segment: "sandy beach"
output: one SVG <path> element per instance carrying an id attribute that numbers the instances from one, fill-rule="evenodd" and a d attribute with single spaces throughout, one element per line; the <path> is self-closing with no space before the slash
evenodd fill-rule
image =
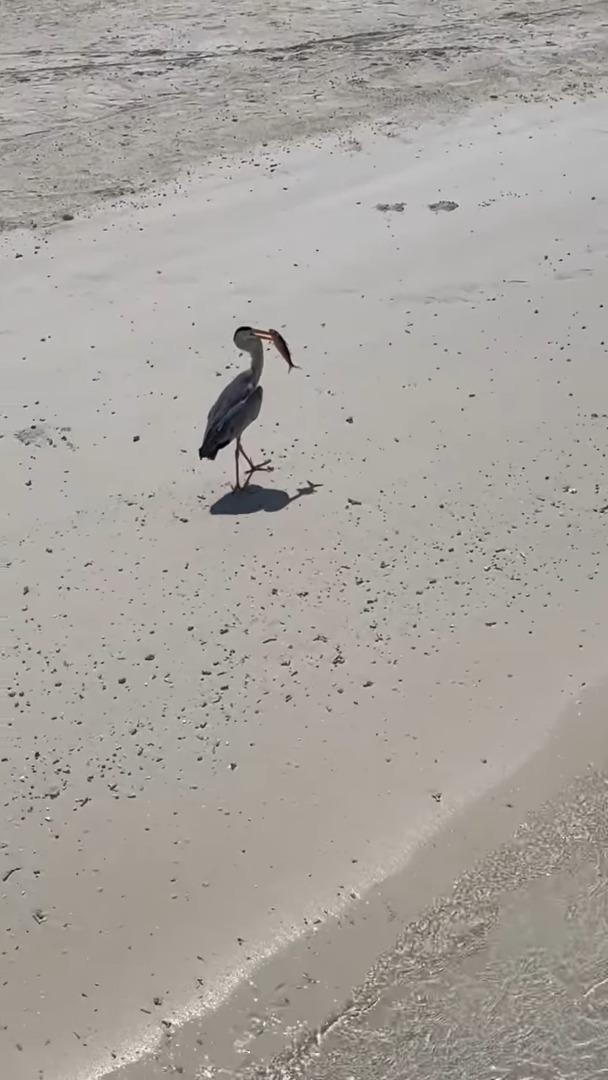
<path id="1" fill-rule="evenodd" d="M 3 806 L 0 901 L 3 918 L 0 1065 L 10 1080 L 155 1080 L 156 1076 L 387 1077 L 397 1061 L 408 1077 L 466 1076 L 485 1059 L 482 1045 L 422 1064 L 407 1036 L 415 1003 L 396 989 L 411 980 L 404 942 L 424 940 L 454 972 L 464 955 L 428 927 L 467 925 L 473 951 L 501 986 L 505 932 L 524 968 L 531 942 L 521 931 L 518 903 L 543 927 L 546 906 L 567 911 L 578 888 L 596 931 L 606 914 L 605 819 L 608 585 L 604 555 L 608 521 L 607 98 L 597 69 L 607 43 L 600 6 L 509 15 L 504 7 L 441 19 L 435 5 L 408 12 L 423 43 L 395 29 L 396 11 L 341 9 L 304 16 L 287 6 L 254 23 L 213 10 L 194 44 L 191 9 L 172 9 L 170 48 L 135 6 L 120 6 L 112 32 L 100 8 L 55 43 L 75 4 L 60 14 L 11 13 L 14 50 L 2 57 L 6 97 L 0 240 L 5 703 L 0 741 Z M 263 411 L 245 445 L 275 465 L 247 494 L 232 493 L 233 453 L 199 464 L 197 454 L 208 408 L 243 362 L 230 339 L 242 323 L 280 328 L 301 369 L 292 373 L 268 350 Z M 581 1001 L 606 957 L 608 936 L 599 931 L 594 960 L 575 975 Z M 202 96 L 192 118 L 205 59 L 204 92 L 229 101 L 237 121 Z M 440 985 L 455 1009 L 475 980 Z M 554 902 L 534 892 L 541 877 L 555 882 Z M 377 1058 L 365 1057 L 379 1029 L 389 1033 Z M 561 963 L 565 936 L 557 932 L 547 951 Z M 320 110 L 307 98 L 313 86 L 326 88 Z M 262 92 L 260 64 L 277 68 Z M 608 1049 L 603 1025 L 594 1060 Z M 501 1033 L 512 1048 L 514 1016 Z"/>

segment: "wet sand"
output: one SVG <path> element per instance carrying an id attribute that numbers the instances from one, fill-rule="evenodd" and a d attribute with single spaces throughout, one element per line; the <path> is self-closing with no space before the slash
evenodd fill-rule
<path id="1" fill-rule="evenodd" d="M 141 198 L 90 210 L 94 192 L 74 168 L 82 124 L 60 154 L 55 143 L 26 203 L 7 197 L 5 223 L 56 219 L 71 177 L 74 218 L 49 231 L 8 231 L 1 237 L 3 454 L 7 703 L 0 743 L 5 828 L 0 863 L 4 940 L 0 1063 L 13 1080 L 154 1076 L 171 1068 L 196 1076 L 249 1067 L 259 1057 L 271 1071 L 293 1037 L 305 1043 L 288 1068 L 338 1071 L 325 1015 L 335 1015 L 381 950 L 476 858 L 510 837 L 529 811 L 557 791 L 599 758 L 596 720 L 581 721 L 588 692 L 606 679 L 608 589 L 605 570 L 606 488 L 606 98 L 515 105 L 495 100 L 455 120 L 413 125 L 399 113 L 346 129 L 318 140 L 268 145 L 210 160 L 203 171 Z M 280 359 L 267 358 L 264 409 L 247 447 L 274 460 L 275 471 L 248 495 L 231 495 L 232 454 L 200 467 L 196 455 L 207 409 L 239 363 L 229 338 L 241 322 L 280 326 L 303 369 L 287 377 Z M 492 817 L 487 800 L 534 759 L 538 779 Z M 301 1019 L 327 1030 L 327 1057 L 309 1059 Z M 442 833 L 447 876 L 415 862 Z M 309 988 L 277 1006 L 269 961 L 286 965 L 277 982 Z M 571 751 L 551 754 L 548 741 L 561 723 Z M 451 845 L 448 829 L 468 807 L 471 815 Z M 148 132 L 155 163 L 162 158 L 159 132 Z M 43 189 L 54 168 L 59 202 Z M 555 96 L 559 86 L 546 76 L 542 96 Z M 580 888 L 595 887 L 581 862 Z M 407 874 L 420 873 L 413 903 Z M 338 943 L 352 923 L 348 949 Z"/>

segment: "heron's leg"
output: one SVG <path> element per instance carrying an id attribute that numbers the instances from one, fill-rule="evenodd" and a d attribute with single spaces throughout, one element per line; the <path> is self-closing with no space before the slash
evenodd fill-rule
<path id="1" fill-rule="evenodd" d="M 237 437 L 236 443 L 235 456 L 236 481 L 234 490 L 240 490 L 241 488 L 239 472 L 239 454 L 241 450 L 240 441 Z"/>
<path id="2" fill-rule="evenodd" d="M 239 449 L 249 466 L 245 482 L 245 486 L 248 484 L 252 474 L 257 471 L 272 471 L 273 467 L 268 460 L 256 465 L 249 457 L 244 450 L 239 440 Z"/>
<path id="3" fill-rule="evenodd" d="M 255 470 L 261 466 L 255 466 L 251 459 L 249 457 L 244 450 L 241 443 L 240 445 L 240 451 L 242 455 L 245 459 L 251 470 Z M 268 463 L 263 463 L 266 464 Z"/>

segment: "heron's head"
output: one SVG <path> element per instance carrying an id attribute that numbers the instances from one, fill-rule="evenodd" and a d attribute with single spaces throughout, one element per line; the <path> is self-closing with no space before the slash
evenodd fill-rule
<path id="1" fill-rule="evenodd" d="M 297 366 L 293 363 L 288 345 L 282 335 L 277 331 L 272 329 L 268 330 L 264 330 L 250 327 L 239 327 L 235 332 L 233 339 L 235 346 L 242 351 L 251 352 L 259 341 L 271 341 L 277 350 L 286 362 L 290 371 Z"/>
<path id="2" fill-rule="evenodd" d="M 235 346 L 242 351 L 248 352 L 256 345 L 258 340 L 271 340 L 271 332 L 258 329 L 248 326 L 241 326 L 235 331 L 233 339 Z"/>

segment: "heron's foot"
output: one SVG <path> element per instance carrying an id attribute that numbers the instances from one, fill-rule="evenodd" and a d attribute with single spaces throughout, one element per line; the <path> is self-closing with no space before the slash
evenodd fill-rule
<path id="1" fill-rule="evenodd" d="M 247 472 L 244 486 L 248 485 L 252 475 L 256 472 L 261 471 L 269 472 L 273 471 L 273 467 L 269 460 L 267 460 L 259 464 L 251 465 Z"/>

